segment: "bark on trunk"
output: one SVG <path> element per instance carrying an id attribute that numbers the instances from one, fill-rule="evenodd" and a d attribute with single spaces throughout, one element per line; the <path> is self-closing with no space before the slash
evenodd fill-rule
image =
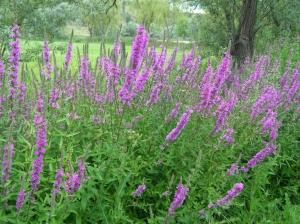
<path id="1" fill-rule="evenodd" d="M 259 0 L 243 0 L 243 5 L 241 13 L 239 26 L 237 34 L 235 36 L 233 42 L 232 40 L 231 54 L 237 58 L 238 67 L 239 66 L 244 62 L 244 60 L 248 57 L 252 57 L 254 50 L 254 43 L 255 33 L 254 28 L 256 20 L 257 12 L 257 1 Z"/>

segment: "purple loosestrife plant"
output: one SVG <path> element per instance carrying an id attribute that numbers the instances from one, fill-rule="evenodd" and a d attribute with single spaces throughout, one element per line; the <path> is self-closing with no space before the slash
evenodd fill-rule
<path id="1" fill-rule="evenodd" d="M 147 68 L 146 65 L 142 73 L 138 76 L 137 77 L 135 83 L 135 92 L 137 93 L 143 91 L 145 87 L 146 82 L 148 81 L 152 73 L 152 68 Z"/>
<path id="2" fill-rule="evenodd" d="M 166 74 L 170 73 L 173 69 L 175 64 L 176 56 L 177 56 L 178 48 L 176 47 L 173 51 L 171 56 L 168 62 L 168 64 L 164 72 Z"/>
<path id="3" fill-rule="evenodd" d="M 215 73 L 214 78 L 214 87 L 212 96 L 214 100 L 220 93 L 223 85 L 229 76 L 231 71 L 231 56 L 229 52 L 226 52 L 226 53 L 219 65 Z"/>
<path id="4" fill-rule="evenodd" d="M 58 101 L 60 95 L 60 91 L 59 88 L 55 87 L 53 87 L 50 94 L 49 103 L 52 108 L 56 109 L 60 108 L 60 107 L 57 101 Z"/>
<path id="5" fill-rule="evenodd" d="M 155 84 L 152 88 L 150 94 L 149 100 L 147 101 L 147 105 L 152 105 L 157 103 L 159 99 L 160 95 L 161 92 L 163 88 L 163 83 L 161 82 L 159 82 Z"/>
<path id="6" fill-rule="evenodd" d="M 67 179 L 64 183 L 65 189 L 69 194 L 72 194 L 76 192 L 79 188 L 85 177 L 85 169 L 86 171 L 85 165 L 83 161 L 84 160 L 79 160 L 78 163 L 78 171 L 76 172 L 67 173 Z"/>
<path id="7" fill-rule="evenodd" d="M 120 78 L 121 70 L 110 58 L 106 57 L 101 57 L 99 60 L 99 62 L 100 66 L 105 73 L 106 83 L 106 88 L 105 97 L 108 102 L 112 102 L 115 97 L 115 90 Z"/>
<path id="8" fill-rule="evenodd" d="M 280 125 L 278 121 L 277 120 L 277 113 L 269 109 L 265 116 L 263 118 L 260 122 L 263 128 L 262 129 L 262 133 L 263 135 L 268 134 L 270 139 L 270 141 L 274 141 L 277 137 L 278 133 L 278 129 Z"/>
<path id="9" fill-rule="evenodd" d="M 44 67 L 42 73 L 43 76 L 47 79 L 49 79 L 51 74 L 53 70 L 53 68 L 50 62 L 50 52 L 49 48 L 48 41 L 44 41 L 43 52 L 43 57 Z"/>
<path id="10" fill-rule="evenodd" d="M 235 141 L 232 135 L 234 134 L 234 130 L 231 128 L 227 128 L 224 135 L 222 136 L 222 140 L 230 144 L 231 144 Z"/>
<path id="11" fill-rule="evenodd" d="M 26 86 L 25 82 L 19 82 L 19 90 L 18 95 L 19 101 L 20 103 L 24 103 L 25 101 L 26 94 L 27 90 L 27 86 Z"/>
<path id="12" fill-rule="evenodd" d="M 125 79 L 122 87 L 119 91 L 118 93 L 119 97 L 123 104 L 125 104 L 129 105 L 133 99 L 135 95 L 133 91 L 132 90 L 132 83 L 133 83 L 135 79 L 134 72 L 131 70 L 127 68 L 126 70 L 125 68 Z"/>
<path id="13" fill-rule="evenodd" d="M 33 193 L 37 188 L 40 182 L 40 177 L 41 173 L 43 170 L 43 163 L 44 155 L 46 151 L 47 143 L 47 124 L 43 114 L 44 110 L 44 104 L 43 97 L 41 93 L 39 93 L 36 105 L 36 112 L 34 117 L 34 121 L 36 132 L 36 148 L 35 153 L 34 153 L 36 157 L 33 162 L 33 164 L 30 183 L 31 187 L 31 193 Z"/>
<path id="14" fill-rule="evenodd" d="M 202 78 L 202 80 L 200 86 L 199 94 L 200 98 L 199 110 L 208 109 L 210 109 L 212 105 L 214 102 L 212 98 L 213 86 L 214 85 L 213 82 L 214 72 L 211 64 L 209 60 L 209 62 L 205 72 Z"/>
<path id="15" fill-rule="evenodd" d="M 222 100 L 219 106 L 215 112 L 214 111 L 214 115 L 216 118 L 216 124 L 213 133 L 216 133 L 220 131 L 221 129 L 226 123 L 229 115 L 235 106 L 237 102 L 237 97 L 235 93 L 231 91 L 228 94 L 228 100 Z"/>
<path id="16" fill-rule="evenodd" d="M 180 183 L 177 185 L 177 189 L 175 193 L 172 201 L 169 207 L 168 212 L 169 215 L 174 215 L 176 210 L 177 209 L 182 206 L 182 205 L 186 198 L 189 191 L 190 190 L 181 183 Z"/>
<path id="17" fill-rule="evenodd" d="M 166 47 L 162 46 L 161 47 L 161 52 L 156 62 L 153 67 L 153 70 L 155 73 L 156 74 L 155 77 L 157 79 L 161 76 L 163 75 L 164 71 L 164 66 L 166 59 L 167 52 Z"/>
<path id="18" fill-rule="evenodd" d="M 72 59 L 72 54 L 73 46 L 72 42 L 69 42 L 67 48 L 67 49 L 64 60 L 64 69 L 67 70 L 68 70 L 70 63 Z"/>
<path id="19" fill-rule="evenodd" d="M 265 143 L 265 147 L 253 156 L 248 162 L 245 166 L 241 167 L 241 170 L 244 172 L 248 172 L 249 170 L 250 169 L 255 166 L 261 162 L 268 156 L 274 153 L 276 149 L 276 145 L 271 142 L 269 143 Z"/>
<path id="20" fill-rule="evenodd" d="M 228 205 L 231 201 L 239 195 L 244 188 L 244 184 L 242 183 L 236 183 L 227 193 L 224 197 L 216 201 L 216 203 L 210 203 L 207 207 L 208 209 L 212 209 L 217 207 L 222 206 Z M 205 210 L 203 209 L 201 209 L 199 213 L 201 216 L 201 214 L 205 214 Z"/>
<path id="21" fill-rule="evenodd" d="M 178 122 L 175 128 L 171 130 L 171 132 L 167 135 L 165 140 L 168 142 L 172 142 L 172 141 L 176 140 L 176 139 L 188 122 L 190 118 L 192 113 L 193 113 L 193 110 L 189 108 L 188 107 L 184 113 L 183 113 Z"/>
<path id="22" fill-rule="evenodd" d="M 58 168 L 60 169 L 57 169 L 55 176 L 55 180 L 53 184 L 52 194 L 55 196 L 55 195 L 59 193 L 62 185 L 63 179 L 62 179 L 64 175 L 64 172 L 62 168 Z"/>
<path id="23" fill-rule="evenodd" d="M 135 38 L 132 44 L 130 60 L 130 67 L 125 69 L 125 76 L 123 84 L 121 88 L 118 93 L 119 97 L 123 104 L 125 104 L 129 105 L 133 99 L 135 95 L 133 89 L 137 74 L 142 65 L 143 59 L 147 51 L 148 41 L 148 34 L 144 27 L 142 25 L 137 28 L 137 29 Z"/>
<path id="24" fill-rule="evenodd" d="M 260 78 L 264 75 L 265 71 L 264 72 L 267 63 L 267 59 L 265 56 L 261 56 L 263 57 L 260 57 L 255 66 L 255 69 L 250 75 L 244 82 L 241 87 L 241 92 L 244 98 L 248 94 L 251 89 Z"/>
<path id="25" fill-rule="evenodd" d="M 16 208 L 18 212 L 23 206 L 25 198 L 25 192 L 24 188 L 21 188 L 19 192 L 18 193 L 16 203 Z"/>
<path id="26" fill-rule="evenodd" d="M 175 106 L 170 112 L 166 118 L 166 120 L 165 118 L 166 122 L 168 122 L 173 119 L 177 116 L 181 105 L 181 102 L 177 102 Z"/>
<path id="27" fill-rule="evenodd" d="M 299 69 L 297 68 L 295 68 L 293 74 L 291 81 L 291 83 L 287 91 L 287 104 L 291 104 L 291 103 L 296 96 L 297 93 L 300 87 L 299 73 Z"/>
<path id="28" fill-rule="evenodd" d="M 135 76 L 142 64 L 143 58 L 146 52 L 147 52 L 148 40 L 148 34 L 143 25 L 141 25 L 137 27 L 136 31 L 136 35 L 132 44 L 131 50 L 130 61 L 130 66 Z"/>
<path id="29" fill-rule="evenodd" d="M 277 108 L 280 102 L 281 95 L 279 91 L 278 91 L 272 86 L 266 86 L 262 91 L 262 92 L 255 102 L 252 107 L 251 116 L 252 118 L 256 118 L 259 115 L 265 112 L 269 109 L 273 110 Z"/>
<path id="30" fill-rule="evenodd" d="M 9 61 L 9 78 L 8 82 L 9 88 L 9 97 L 11 100 L 15 98 L 17 93 L 18 83 L 19 68 L 20 60 L 20 42 L 19 38 L 20 36 L 19 29 L 18 25 L 13 25 L 11 29 L 12 35 L 11 33 L 12 42 L 10 42 L 10 53 L 8 63 Z"/>
<path id="31" fill-rule="evenodd" d="M 234 163 L 230 165 L 232 166 L 228 169 L 227 174 L 228 176 L 232 176 L 238 172 L 238 167 L 237 163 Z"/>
<path id="32" fill-rule="evenodd" d="M 146 185 L 144 184 L 140 184 L 137 188 L 132 194 L 132 196 L 136 197 L 140 197 L 144 192 L 146 189 Z"/>
<path id="33" fill-rule="evenodd" d="M 220 199 L 216 202 L 217 206 L 221 206 L 229 204 L 233 199 L 237 197 L 244 188 L 244 184 L 242 183 L 236 183 L 233 187 L 233 188 L 228 191 L 225 197 L 224 197 Z"/>

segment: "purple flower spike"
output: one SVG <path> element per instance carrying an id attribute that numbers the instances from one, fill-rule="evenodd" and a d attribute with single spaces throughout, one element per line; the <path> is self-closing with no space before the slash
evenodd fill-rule
<path id="1" fill-rule="evenodd" d="M 67 48 L 66 55 L 65 53 L 64 65 L 64 69 L 66 70 L 68 69 L 72 58 L 72 54 L 73 46 L 71 42 L 69 42 Z"/>
<path id="2" fill-rule="evenodd" d="M 228 168 L 227 174 L 228 176 L 232 176 L 238 171 L 238 167 L 237 163 L 233 163 L 229 169 Z"/>
<path id="3" fill-rule="evenodd" d="M 254 155 L 248 162 L 246 166 L 241 167 L 241 170 L 244 172 L 248 172 L 250 168 L 251 168 L 255 166 L 261 162 L 268 156 L 274 153 L 276 149 L 276 145 L 275 145 L 272 143 L 265 143 L 265 148 L 264 148 Z"/>
<path id="4" fill-rule="evenodd" d="M 132 196 L 136 197 L 140 197 L 144 192 L 146 189 L 146 185 L 144 184 L 140 184 L 137 188 L 132 194 Z"/>
<path id="5" fill-rule="evenodd" d="M 143 58 L 146 52 L 148 44 L 148 34 L 144 27 L 145 26 L 140 25 L 137 29 L 135 38 L 132 44 L 130 60 L 130 63 L 131 67 L 135 74 L 139 70 L 142 63 Z"/>
<path id="6" fill-rule="evenodd" d="M 50 62 L 50 52 L 49 48 L 48 41 L 44 41 L 43 54 L 44 67 L 42 73 L 43 76 L 47 79 L 49 79 L 51 74 L 53 70 L 53 68 Z"/>
<path id="7" fill-rule="evenodd" d="M 171 130 L 171 132 L 167 135 L 165 140 L 168 142 L 172 142 L 172 141 L 176 140 L 176 139 L 188 122 L 190 118 L 193 111 L 192 109 L 188 108 L 182 115 L 175 128 Z"/>
<path id="8" fill-rule="evenodd" d="M 23 206 L 25 198 L 25 190 L 22 188 L 19 192 L 17 197 L 16 204 L 16 209 L 19 211 Z"/>
<path id="9" fill-rule="evenodd" d="M 85 165 L 83 161 L 84 160 L 79 160 L 78 163 L 78 171 L 74 173 L 67 173 L 67 179 L 64 184 L 65 186 L 65 190 L 70 194 L 72 194 L 76 192 L 79 188 L 85 177 L 85 169 L 86 171 Z"/>
<path id="10" fill-rule="evenodd" d="M 36 149 L 34 153 L 36 157 L 33 162 L 33 164 L 30 183 L 31 185 L 31 193 L 33 193 L 37 189 L 40 182 L 40 174 L 42 173 L 43 169 L 43 163 L 44 155 L 46 151 L 47 143 L 47 124 L 43 114 L 44 104 L 43 98 L 41 93 L 39 93 L 36 105 L 37 110 L 35 115 L 34 117 L 34 121 L 36 132 Z"/>
<path id="11" fill-rule="evenodd" d="M 172 201 L 168 210 L 168 214 L 171 215 L 175 214 L 175 210 L 182 206 L 182 205 L 186 198 L 187 194 L 189 191 L 190 190 L 181 183 L 180 182 L 177 186 L 177 189 L 174 196 L 173 201 Z"/>
<path id="12" fill-rule="evenodd" d="M 226 205 L 231 202 L 234 198 L 238 196 L 238 195 L 244 188 L 244 184 L 242 183 L 236 183 L 233 187 L 233 188 L 228 191 L 226 196 L 222 198 L 217 201 L 217 205 L 220 206 Z"/>
<path id="13" fill-rule="evenodd" d="M 59 193 L 61 188 L 62 182 L 63 181 L 62 178 L 64 176 L 64 172 L 62 168 L 58 168 L 60 169 L 57 169 L 55 177 L 55 180 L 53 185 L 52 194 L 55 195 Z"/>
<path id="14" fill-rule="evenodd" d="M 12 32 L 11 37 L 13 39 L 11 43 L 10 42 L 10 46 L 9 65 L 9 70 L 10 68 L 9 77 L 8 83 L 9 85 L 9 98 L 12 99 L 16 98 L 18 83 L 19 68 L 20 60 L 20 42 L 19 37 L 20 37 L 18 25 L 14 25 L 11 29 Z"/>

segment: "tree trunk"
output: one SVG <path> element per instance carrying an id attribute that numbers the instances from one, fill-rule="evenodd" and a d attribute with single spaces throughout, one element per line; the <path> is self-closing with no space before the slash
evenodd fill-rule
<path id="1" fill-rule="evenodd" d="M 254 27 L 256 22 L 257 10 L 257 4 L 258 0 L 243 0 L 243 5 L 241 13 L 239 27 L 237 33 L 232 41 L 231 52 L 231 54 L 237 58 L 237 61 L 239 68 L 241 65 L 247 57 L 252 57 L 254 50 L 254 44 L 255 34 Z"/>

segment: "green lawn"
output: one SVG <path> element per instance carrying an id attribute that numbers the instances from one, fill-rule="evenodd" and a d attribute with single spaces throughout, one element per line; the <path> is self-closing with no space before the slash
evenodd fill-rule
<path id="1" fill-rule="evenodd" d="M 24 40 L 24 38 L 21 42 L 22 55 L 23 63 L 26 63 L 31 70 L 32 68 L 35 73 L 38 72 L 38 68 L 37 59 L 41 58 L 43 46 L 43 41 L 29 40 Z M 67 46 L 68 42 L 66 41 L 55 41 L 49 43 L 50 50 L 53 54 L 53 48 L 56 57 L 56 61 L 58 66 L 62 66 L 64 59 L 65 50 Z M 97 58 L 100 56 L 100 43 L 93 42 L 88 44 L 89 48 L 88 55 L 92 66 L 94 66 Z M 71 66 L 74 68 L 77 67 L 78 61 L 78 50 L 82 56 L 83 52 L 83 47 L 86 43 L 77 43 L 76 41 L 73 45 L 73 58 Z M 177 62 L 181 61 L 183 51 L 180 47 L 177 56 Z M 105 46 L 106 51 L 112 49 L 112 43 L 106 43 Z M 170 57 L 174 48 L 169 47 L 168 50 L 168 57 Z M 128 44 L 126 44 L 126 52 L 130 52 L 131 46 Z"/>

